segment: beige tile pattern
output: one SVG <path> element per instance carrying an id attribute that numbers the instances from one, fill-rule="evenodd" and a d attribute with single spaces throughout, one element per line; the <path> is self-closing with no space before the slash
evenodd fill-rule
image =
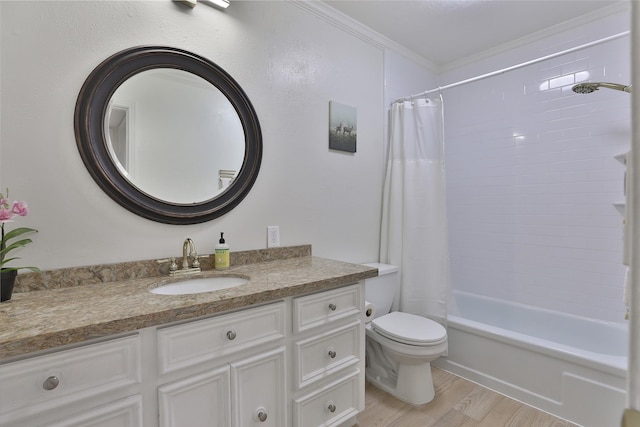
<path id="1" fill-rule="evenodd" d="M 436 396 L 433 401 L 420 407 L 415 407 L 399 400 L 367 383 L 366 388 L 366 409 L 357 417 L 358 427 L 579 427 L 579 426 L 528 406 L 438 368 L 432 368 Z"/>

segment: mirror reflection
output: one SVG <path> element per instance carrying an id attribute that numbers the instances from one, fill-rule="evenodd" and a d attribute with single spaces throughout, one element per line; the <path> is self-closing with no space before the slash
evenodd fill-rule
<path id="1" fill-rule="evenodd" d="M 177 204 L 201 203 L 217 196 L 228 188 L 242 166 L 245 153 L 245 136 L 243 126 L 234 107 L 220 90 L 199 76 L 177 69 L 157 68 L 138 73 L 124 81 L 111 97 L 105 118 L 105 130 L 109 154 L 119 171 L 131 184 L 150 197 Z"/>

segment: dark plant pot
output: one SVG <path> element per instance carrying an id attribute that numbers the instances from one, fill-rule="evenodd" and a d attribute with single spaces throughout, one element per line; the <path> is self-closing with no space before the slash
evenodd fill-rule
<path id="1" fill-rule="evenodd" d="M 0 303 L 11 299 L 12 294 L 14 287 L 15 281 L 17 274 L 17 270 L 0 270 Z"/>

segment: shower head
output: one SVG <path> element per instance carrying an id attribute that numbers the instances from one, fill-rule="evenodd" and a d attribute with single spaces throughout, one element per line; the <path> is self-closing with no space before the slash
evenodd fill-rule
<path id="1" fill-rule="evenodd" d="M 573 91 L 579 94 L 588 94 L 593 92 L 597 90 L 601 87 L 617 90 L 623 91 L 631 94 L 631 86 L 626 86 L 621 84 L 601 82 L 597 82 L 595 83 L 581 83 L 574 86 L 572 88 Z"/>

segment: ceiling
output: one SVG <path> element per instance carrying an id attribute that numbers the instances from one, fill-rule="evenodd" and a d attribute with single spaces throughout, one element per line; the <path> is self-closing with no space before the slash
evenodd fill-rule
<path id="1" fill-rule="evenodd" d="M 470 56 L 477 56 L 500 46 L 588 14 L 605 7 L 628 2 L 619 0 L 410 0 L 324 0 L 327 4 L 357 21 L 428 60 L 438 69 L 446 69 Z"/>

